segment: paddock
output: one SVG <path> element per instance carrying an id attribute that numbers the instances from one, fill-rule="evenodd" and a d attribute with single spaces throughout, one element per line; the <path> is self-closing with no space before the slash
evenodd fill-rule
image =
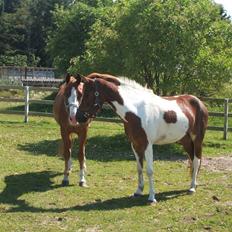
<path id="1" fill-rule="evenodd" d="M 130 195 L 137 183 L 137 175 L 135 171 L 135 163 L 133 154 L 125 136 L 121 124 L 105 122 L 93 122 L 90 129 L 86 152 L 88 170 L 87 175 L 89 188 L 82 188 L 77 185 L 75 175 L 70 175 L 70 187 L 61 187 L 63 160 L 56 155 L 60 138 L 59 129 L 54 119 L 48 117 L 30 116 L 29 123 L 24 123 L 21 115 L 14 115 L 0 114 L 0 143 L 1 153 L 0 174 L 1 178 L 0 185 L 0 206 L 1 214 L 0 225 L 3 231 L 25 231 L 29 229 L 35 231 L 119 231 L 140 231 L 144 228 L 148 231 L 171 231 L 196 230 L 229 231 L 232 225 L 231 218 L 232 211 L 231 190 L 232 173 L 231 169 L 232 155 L 231 149 L 232 145 L 231 139 L 225 140 L 218 138 L 218 132 L 212 131 L 207 131 L 203 149 L 203 162 L 199 179 L 199 188 L 196 194 L 191 196 L 187 195 L 187 188 L 189 181 L 187 162 L 187 157 L 179 145 L 158 146 L 154 148 L 154 169 L 156 174 L 157 199 L 159 203 L 154 206 L 147 205 L 147 186 L 141 199 L 131 199 Z M 78 172 L 78 163 L 74 157 L 74 173 Z M 73 147 L 77 147 L 76 140 Z"/>

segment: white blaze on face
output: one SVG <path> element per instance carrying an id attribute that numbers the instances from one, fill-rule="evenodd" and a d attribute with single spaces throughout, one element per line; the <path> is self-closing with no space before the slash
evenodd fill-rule
<path id="1" fill-rule="evenodd" d="M 70 119 L 72 123 L 76 124 L 76 120 L 75 115 L 76 117 L 77 110 L 79 106 L 79 103 L 77 99 L 78 94 L 77 93 L 76 89 L 74 87 L 71 89 L 71 93 L 69 98 L 68 99 L 69 109 L 69 113 Z"/>

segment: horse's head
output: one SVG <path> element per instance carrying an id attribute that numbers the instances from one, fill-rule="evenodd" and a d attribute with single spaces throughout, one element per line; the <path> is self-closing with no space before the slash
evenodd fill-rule
<path id="1" fill-rule="evenodd" d="M 76 124 L 76 116 L 77 110 L 79 106 L 79 102 L 82 95 L 82 88 L 83 84 L 81 82 L 80 84 L 81 79 L 79 74 L 78 74 L 75 76 L 73 76 L 69 74 L 66 75 L 66 76 L 64 92 L 64 102 L 66 110 L 69 115 L 70 120 L 72 124 Z"/>
<path id="2" fill-rule="evenodd" d="M 76 118 L 78 122 L 84 122 L 88 120 L 89 118 L 93 118 L 97 116 L 96 115 L 101 108 L 103 104 L 103 100 L 101 98 L 100 87 L 100 83 L 101 79 L 96 79 L 98 78 L 93 79 L 85 77 L 82 77 L 82 81 L 84 82 L 83 93 L 79 107 L 77 111 Z"/>

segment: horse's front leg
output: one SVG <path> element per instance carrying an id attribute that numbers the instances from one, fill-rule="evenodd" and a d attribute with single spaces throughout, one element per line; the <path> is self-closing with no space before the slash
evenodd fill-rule
<path id="1" fill-rule="evenodd" d="M 63 154 L 65 162 L 64 176 L 62 181 L 62 185 L 65 186 L 69 185 L 69 174 L 71 170 L 72 166 L 71 157 L 71 139 L 70 134 L 65 131 L 66 130 L 61 129 L 61 134 L 63 145 Z"/>
<path id="2" fill-rule="evenodd" d="M 138 180 L 138 185 L 137 189 L 134 194 L 135 197 L 141 196 L 143 193 L 144 186 L 143 171 L 143 160 L 144 154 L 139 154 L 139 153 L 138 149 L 134 148 L 132 143 L 131 145 L 132 149 L 135 155 L 137 163 Z"/>
<path id="3" fill-rule="evenodd" d="M 145 151 L 145 156 L 147 163 L 147 174 L 149 181 L 149 194 L 148 201 L 152 203 L 154 203 L 156 202 L 155 195 L 154 185 L 153 172 L 153 151 L 152 144 L 148 144 L 148 145 Z"/>
<path id="4" fill-rule="evenodd" d="M 86 165 L 85 160 L 86 162 L 85 155 L 85 147 L 87 136 L 87 128 L 83 128 L 79 134 L 78 132 L 79 138 L 79 150 L 78 157 L 80 169 L 79 176 L 80 177 L 79 186 L 83 187 L 87 187 L 86 178 L 85 179 L 86 169 Z"/>

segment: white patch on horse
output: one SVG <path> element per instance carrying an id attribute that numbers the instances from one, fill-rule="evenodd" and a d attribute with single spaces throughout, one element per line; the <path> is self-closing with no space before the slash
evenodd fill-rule
<path id="1" fill-rule="evenodd" d="M 148 141 L 153 144 L 166 144 L 175 142 L 181 139 L 186 133 L 188 129 L 189 125 L 188 119 L 179 106 L 175 100 L 171 101 L 164 99 L 156 95 L 150 90 L 145 88 L 137 83 L 133 81 L 128 81 L 128 79 L 123 79 L 118 89 L 120 95 L 124 101 L 124 105 L 122 105 L 117 102 L 116 101 L 112 102 L 116 109 L 117 114 L 123 119 L 125 120 L 125 116 L 127 112 L 131 112 L 138 116 L 141 120 L 142 126 L 146 133 Z M 168 111 L 173 111 L 176 113 L 177 121 L 174 123 L 167 123 L 164 119 L 164 113 Z"/>
<path id="2" fill-rule="evenodd" d="M 68 169 L 71 173 L 72 169 L 72 162 L 71 157 L 68 162 Z"/>
<path id="3" fill-rule="evenodd" d="M 78 95 L 78 94 L 75 88 L 73 87 L 72 86 L 70 97 L 69 95 L 68 101 L 69 107 L 70 117 L 75 117 L 77 110 L 79 106 L 79 103 L 77 99 Z"/>

